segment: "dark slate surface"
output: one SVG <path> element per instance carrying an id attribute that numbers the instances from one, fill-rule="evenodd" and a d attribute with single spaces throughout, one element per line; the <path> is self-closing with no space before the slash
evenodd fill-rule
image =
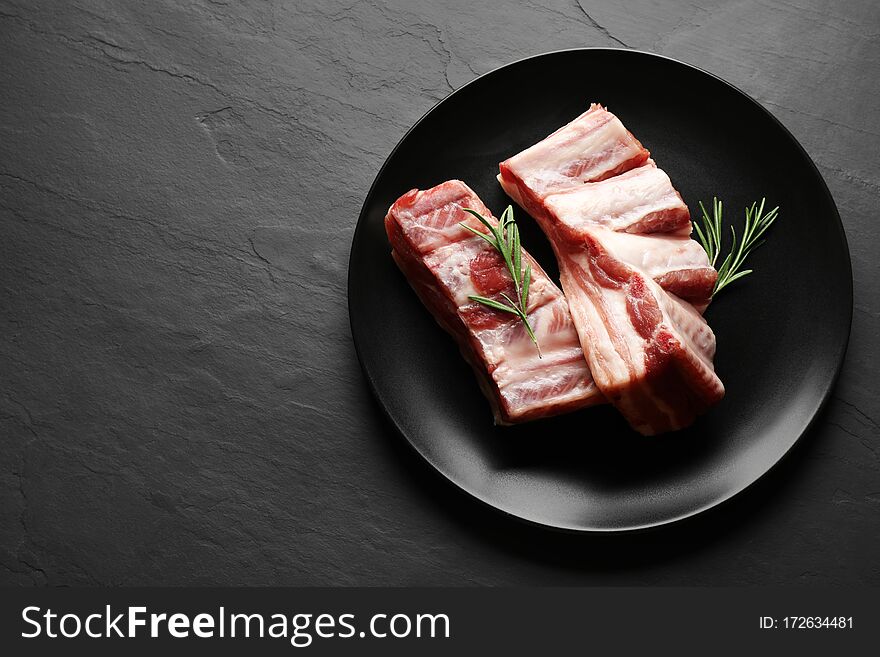
<path id="1" fill-rule="evenodd" d="M 880 5 L 874 2 L 674 0 L 552 1 L 525 3 L 347 2 L 14 2 L 0 0 L 0 323 L 0 582 L 25 584 L 746 584 L 784 582 L 879 583 L 880 473 L 877 208 L 880 201 Z M 724 509 L 676 529 L 620 539 L 576 538 L 522 528 L 478 507 L 431 474 L 392 432 L 365 386 L 351 345 L 346 307 L 347 256 L 359 207 L 380 165 L 406 128 L 446 94 L 483 72 L 526 55 L 573 46 L 620 46 L 660 52 L 706 68 L 748 91 L 787 125 L 818 163 L 840 208 L 853 256 L 856 304 L 849 355 L 833 399 L 815 428 L 776 472 Z"/>

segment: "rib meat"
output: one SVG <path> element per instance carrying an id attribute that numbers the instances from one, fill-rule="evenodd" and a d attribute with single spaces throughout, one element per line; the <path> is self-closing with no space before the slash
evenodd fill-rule
<path id="1" fill-rule="evenodd" d="M 560 267 L 561 281 L 583 349 L 597 386 L 639 432 L 650 435 L 680 428 L 692 423 L 696 415 L 720 400 L 725 391 L 714 371 L 715 336 L 701 315 L 709 301 L 717 275 L 699 244 L 690 239 L 691 225 L 689 211 L 667 176 L 650 158 L 650 154 L 613 114 L 595 103 L 588 111 L 541 142 L 501 163 L 499 180 L 506 192 L 536 219 L 552 243 Z"/>
<path id="2" fill-rule="evenodd" d="M 484 227 L 463 208 L 471 208 L 494 222 L 490 212 L 473 191 L 461 181 L 451 180 L 424 191 L 412 190 L 400 197 L 389 209 L 385 222 L 393 257 L 413 288 L 440 325 L 455 338 L 463 355 L 476 372 L 481 387 L 491 403 L 497 424 L 510 424 L 566 412 L 605 401 L 592 379 L 564 296 L 534 259 L 523 250 L 524 262 L 532 265 L 532 281 L 529 296 L 529 319 L 541 347 L 543 358 L 539 358 L 537 351 L 517 317 L 471 301 L 469 294 L 501 299 L 501 292 L 515 296 L 512 281 L 501 257 L 493 247 L 460 226 L 459 221 L 484 232 Z"/>

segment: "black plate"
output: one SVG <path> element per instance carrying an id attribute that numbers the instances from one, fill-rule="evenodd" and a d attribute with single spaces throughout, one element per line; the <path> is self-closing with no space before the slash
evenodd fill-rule
<path id="1" fill-rule="evenodd" d="M 645 528 L 685 518 L 714 506 L 747 487 L 776 464 L 806 430 L 829 395 L 845 354 L 852 316 L 852 278 L 848 247 L 836 207 L 815 165 L 787 129 L 751 98 L 717 77 L 675 60 L 641 52 L 606 49 L 583 49 L 549 53 L 510 64 L 478 78 L 444 99 L 412 128 L 388 158 L 367 197 L 355 232 L 349 267 L 349 307 L 353 338 L 367 379 L 392 422 L 423 457 L 449 480 L 491 507 L 538 524 L 580 531 L 615 531 Z M 722 197 L 728 217 L 741 225 L 744 205 L 764 195 L 782 211 L 766 245 L 754 253 L 749 264 L 756 272 L 726 289 L 706 313 L 717 337 L 716 370 L 728 389 L 724 401 L 687 430 L 654 438 L 639 437 L 610 407 L 596 408 L 516 427 L 495 428 L 488 405 L 452 340 L 437 326 L 393 264 L 382 222 L 388 207 L 401 193 L 458 177 L 470 185 L 497 215 L 510 202 L 494 178 L 500 161 L 539 140 L 583 111 L 591 101 L 601 102 L 618 115 L 669 175 L 696 217 L 697 201 Z M 557 272 L 549 244 L 531 219 L 517 212 L 525 246 L 553 276 Z"/>

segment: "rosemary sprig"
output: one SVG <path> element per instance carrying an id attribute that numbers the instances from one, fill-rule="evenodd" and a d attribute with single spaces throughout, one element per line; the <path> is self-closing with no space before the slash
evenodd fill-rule
<path id="1" fill-rule="evenodd" d="M 764 243 L 762 237 L 778 217 L 778 205 L 764 214 L 765 200 L 763 197 L 760 203 L 754 202 L 745 211 L 745 225 L 743 230 L 742 239 L 738 241 L 735 228 L 731 225 L 732 241 L 731 250 L 718 269 L 718 276 L 713 291 L 713 297 L 724 288 L 733 282 L 750 274 L 753 270 L 740 270 L 752 251 Z M 718 198 L 713 198 L 713 209 L 711 218 L 702 201 L 698 202 L 702 212 L 702 228 L 697 221 L 694 225 L 698 239 L 706 252 L 712 266 L 715 267 L 721 250 L 723 204 Z"/>
<path id="2" fill-rule="evenodd" d="M 459 225 L 481 238 L 495 248 L 501 255 L 514 284 L 516 295 L 516 302 L 503 292 L 499 295 L 508 303 L 503 303 L 497 300 L 477 295 L 469 295 L 469 299 L 491 308 L 516 315 L 520 318 L 530 338 L 535 345 L 539 358 L 542 358 L 541 350 L 534 332 L 527 317 L 528 297 L 532 274 L 532 267 L 528 264 L 522 269 L 522 252 L 519 231 L 514 219 L 512 206 L 508 204 L 496 227 L 475 210 L 467 208 L 463 209 L 478 219 L 490 232 L 486 234 L 462 222 Z"/>

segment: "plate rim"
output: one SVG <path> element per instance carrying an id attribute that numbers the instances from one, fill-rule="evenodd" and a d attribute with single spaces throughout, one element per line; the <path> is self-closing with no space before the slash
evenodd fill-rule
<path id="1" fill-rule="evenodd" d="M 373 396 L 381 408 L 384 415 L 404 441 L 441 478 L 486 508 L 528 526 L 567 534 L 584 535 L 617 535 L 630 534 L 677 525 L 725 505 L 777 469 L 811 428 L 827 405 L 845 362 L 851 337 L 854 308 L 854 286 L 851 255 L 846 234 L 837 205 L 820 170 L 810 155 L 789 129 L 773 114 L 752 96 L 728 81 L 700 67 L 672 57 L 638 49 L 609 47 L 578 47 L 560 49 L 529 55 L 496 67 L 474 78 L 451 92 L 431 106 L 401 137 L 386 157 L 372 182 L 359 212 L 349 251 L 346 291 L 350 331 L 359 365 Z M 392 159 L 413 131 L 437 109 L 460 92 L 501 70 L 517 66 L 529 61 L 571 53 L 596 51 L 634 54 L 661 60 L 713 78 L 744 98 L 774 123 L 797 149 L 812 169 L 820 183 L 820 190 L 825 196 L 833 211 L 832 219 L 842 240 L 848 272 L 846 279 L 849 290 L 847 298 L 849 312 L 846 317 L 846 334 L 840 356 L 834 370 L 821 393 L 821 400 L 803 426 L 794 433 L 795 437 L 769 467 L 728 491 L 717 499 L 672 517 L 625 527 L 592 527 L 547 523 L 522 516 L 496 505 L 437 466 L 420 447 L 413 442 L 389 410 L 385 399 L 378 389 L 373 374 L 365 364 L 352 312 L 352 259 L 359 235 L 365 224 L 365 214 L 372 201 L 378 183 Z"/>

